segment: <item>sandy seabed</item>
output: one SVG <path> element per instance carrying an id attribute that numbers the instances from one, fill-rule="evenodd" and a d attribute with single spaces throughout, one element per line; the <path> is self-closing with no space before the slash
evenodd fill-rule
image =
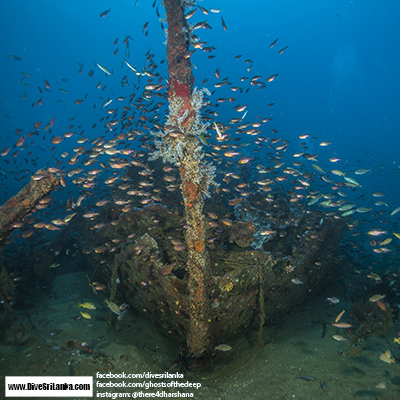
<path id="1" fill-rule="evenodd" d="M 180 380 L 201 383 L 200 389 L 181 389 L 180 392 L 192 392 L 195 399 L 305 399 L 326 399 L 345 400 L 354 398 L 392 400 L 400 399 L 400 374 L 399 363 L 387 364 L 378 357 L 390 347 L 396 356 L 399 351 L 393 340 L 400 330 L 399 320 L 389 328 L 384 337 L 370 336 L 360 343 L 362 350 L 358 356 L 348 356 L 349 342 L 333 340 L 332 335 L 340 334 L 346 336 L 345 332 L 330 325 L 342 310 L 347 310 L 342 320 L 351 323 L 351 304 L 341 299 L 340 303 L 331 306 L 325 298 L 329 296 L 342 297 L 326 288 L 311 301 L 300 306 L 281 318 L 266 323 L 263 334 L 264 347 L 258 348 L 258 332 L 254 331 L 230 343 L 231 351 L 217 353 L 209 370 L 201 372 L 182 371 L 184 378 Z M 93 294 L 84 272 L 59 275 L 53 282 L 53 296 L 41 299 L 16 312 L 37 338 L 15 346 L 1 345 L 0 371 L 2 377 L 0 391 L 4 394 L 4 375 L 43 376 L 92 375 L 96 381 L 96 372 L 107 373 L 140 373 L 144 372 L 161 373 L 168 371 L 178 360 L 179 343 L 162 335 L 149 323 L 130 310 L 124 319 L 118 322 L 116 315 L 112 315 L 113 329 L 107 323 L 106 293 Z M 96 310 L 89 310 L 78 307 L 81 301 L 90 301 L 96 305 Z M 80 311 L 89 312 L 91 319 L 79 318 Z M 179 362 L 170 372 L 179 372 L 180 366 Z M 108 389 L 109 392 L 119 393 L 122 389 Z M 179 389 L 163 389 L 170 394 Z M 149 389 L 142 391 L 155 392 L 160 389 Z"/>

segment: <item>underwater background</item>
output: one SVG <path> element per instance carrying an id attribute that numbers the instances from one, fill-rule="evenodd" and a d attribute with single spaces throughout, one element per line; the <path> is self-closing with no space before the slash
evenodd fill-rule
<path id="1" fill-rule="evenodd" d="M 396 1 L 253 1 L 249 2 L 205 0 L 187 9 L 197 10 L 187 22 L 198 25 L 194 32 L 202 43 L 191 56 L 196 87 L 208 89 L 202 114 L 210 124 L 205 137 L 198 139 L 208 160 L 216 166 L 215 180 L 221 187 L 212 187 L 204 210 L 213 230 L 207 237 L 211 251 L 233 252 L 230 221 L 246 220 L 241 206 L 262 194 L 268 203 L 301 203 L 303 212 L 320 212 L 322 216 L 347 223 L 336 232 L 343 237 L 336 253 L 332 252 L 334 266 L 329 277 L 305 288 L 312 295 L 287 308 L 289 313 L 265 320 L 262 347 L 258 346 L 257 322 L 248 332 L 229 341 L 230 350 L 215 351 L 211 368 L 203 373 L 185 370 L 185 377 L 203 383 L 196 398 L 302 398 L 368 398 L 399 399 L 399 305 L 400 183 L 399 56 L 398 50 L 400 4 Z M 56 168 L 55 173 L 67 182 L 52 193 L 50 203 L 18 223 L 1 242 L 2 375 L 94 375 L 97 370 L 129 371 L 143 370 L 164 371 L 185 366 L 178 356 L 182 344 L 175 335 L 166 335 L 136 311 L 125 294 L 112 304 L 105 303 L 120 280 L 110 269 L 102 275 L 99 271 L 112 263 L 113 252 L 124 255 L 119 235 L 114 236 L 115 249 L 97 239 L 122 213 L 145 212 L 147 206 L 162 204 L 170 212 L 182 212 L 179 174 L 160 162 L 147 161 L 155 153 L 153 132 L 159 131 L 168 113 L 165 9 L 159 0 L 34 2 L 17 0 L 3 5 L 1 26 L 0 205 L 19 192 L 40 168 Z M 156 178 L 166 171 L 168 178 L 160 181 L 127 169 L 126 160 L 146 165 Z M 186 255 L 181 233 L 171 240 L 177 254 L 167 259 L 183 266 Z M 98 159 L 91 152 L 97 142 L 122 141 L 117 154 L 104 147 Z M 119 205 L 122 210 L 109 207 L 103 215 L 96 201 L 129 201 Z M 343 309 L 351 330 L 331 325 Z M 225 147 L 218 140 L 214 122 L 231 136 Z M 304 285 L 301 276 L 293 276 L 291 287 L 301 290 Z M 229 215 L 230 200 L 242 198 Z M 96 306 L 89 319 L 81 313 L 91 312 L 85 302 Z M 139 233 L 124 231 L 124 237 L 139 238 Z M 261 248 L 273 252 L 273 240 Z M 246 253 L 256 247 L 238 245 Z M 50 255 L 54 243 L 64 244 Z M 121 196 L 119 192 L 131 190 L 137 193 Z M 121 319 L 126 299 L 130 306 Z M 33 226 L 43 221 L 51 227 Z M 258 220 L 260 230 L 269 228 Z M 135 241 L 139 255 L 144 249 Z"/>

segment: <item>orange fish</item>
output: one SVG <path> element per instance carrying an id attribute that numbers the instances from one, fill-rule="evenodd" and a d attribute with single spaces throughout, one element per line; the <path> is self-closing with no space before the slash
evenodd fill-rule
<path id="1" fill-rule="evenodd" d="M 9 152 L 11 148 L 9 147 L 5 149 L 0 153 L 1 155 L 2 156 L 6 156 Z"/>
<path id="2" fill-rule="evenodd" d="M 339 322 L 339 321 L 345 312 L 345 310 L 342 311 L 342 312 L 338 314 L 338 315 L 335 319 L 335 323 Z"/>
<path id="3" fill-rule="evenodd" d="M 229 202 L 228 202 L 230 206 L 234 206 L 241 203 L 243 200 L 243 198 L 238 198 L 234 199 L 229 200 Z"/>
<path id="4" fill-rule="evenodd" d="M 377 301 L 376 302 L 376 303 L 380 309 L 386 312 L 389 311 L 389 310 L 386 304 L 380 300 L 379 300 Z"/>
<path id="5" fill-rule="evenodd" d="M 160 271 L 162 275 L 167 275 L 171 274 L 173 269 L 176 264 L 176 261 L 175 263 L 167 265 L 164 266 Z"/>
<path id="6" fill-rule="evenodd" d="M 57 136 L 51 139 L 51 143 L 56 144 L 57 144 L 61 143 L 62 139 L 62 137 L 61 136 Z"/>
<path id="7" fill-rule="evenodd" d="M 23 142 L 24 144 L 25 137 L 21 137 L 16 143 L 16 145 L 17 147 L 22 146 Z"/>

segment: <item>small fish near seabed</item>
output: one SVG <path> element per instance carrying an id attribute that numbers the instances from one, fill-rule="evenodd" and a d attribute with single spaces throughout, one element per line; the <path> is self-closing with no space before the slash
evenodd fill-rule
<path id="1" fill-rule="evenodd" d="M 338 304 L 341 301 L 338 298 L 333 296 L 334 297 L 329 297 L 325 300 L 329 301 L 330 305 Z"/>
<path id="2" fill-rule="evenodd" d="M 124 317 L 128 310 L 129 305 L 125 303 L 124 303 L 119 306 L 115 303 L 107 299 L 106 298 L 105 302 L 110 310 L 115 314 L 118 315 L 118 321 L 121 321 Z"/>
<path id="3" fill-rule="evenodd" d="M 114 313 L 118 315 L 122 314 L 121 313 L 121 311 L 118 305 L 115 303 L 107 299 L 104 302 L 106 303 L 108 308 Z"/>
<path id="4" fill-rule="evenodd" d="M 227 344 L 221 344 L 217 346 L 213 349 L 216 351 L 220 351 L 224 352 L 229 351 L 233 348 Z"/>
<path id="5" fill-rule="evenodd" d="M 386 297 L 386 295 L 376 294 L 369 298 L 369 301 L 372 302 L 377 302 L 381 300 Z"/>
<path id="6" fill-rule="evenodd" d="M 337 341 L 346 341 L 349 340 L 341 335 L 332 335 L 332 338 Z"/>
<path id="7" fill-rule="evenodd" d="M 83 318 L 88 319 L 92 319 L 91 315 L 89 313 L 85 312 L 80 312 L 80 314 L 81 314 Z"/>
<path id="8" fill-rule="evenodd" d="M 379 358 L 380 360 L 389 364 L 395 363 L 395 360 L 392 355 L 390 350 L 386 350 L 385 353 L 381 353 L 379 356 Z"/>
<path id="9" fill-rule="evenodd" d="M 332 323 L 332 326 L 337 327 L 335 328 L 348 329 L 354 327 L 350 324 L 342 322 L 337 322 L 339 323 Z"/>
<path id="10" fill-rule="evenodd" d="M 96 308 L 96 307 L 93 303 L 89 302 L 85 302 L 83 303 L 79 303 L 78 307 L 87 308 L 85 309 L 95 310 Z"/>
<path id="11" fill-rule="evenodd" d="M 299 377 L 299 378 L 307 381 L 313 381 L 316 379 L 313 376 L 305 374 L 304 374 L 300 376 Z"/>
<path id="12" fill-rule="evenodd" d="M 345 310 L 343 310 L 343 311 L 339 313 L 337 317 L 335 319 L 335 323 L 338 323 L 340 319 L 341 319 L 345 312 Z"/>
<path id="13" fill-rule="evenodd" d="M 292 283 L 296 285 L 304 285 L 304 283 L 300 280 L 296 278 L 295 278 L 291 280 Z"/>
<path id="14" fill-rule="evenodd" d="M 50 336 L 55 336 L 61 333 L 63 331 L 60 329 L 56 329 L 49 333 Z"/>

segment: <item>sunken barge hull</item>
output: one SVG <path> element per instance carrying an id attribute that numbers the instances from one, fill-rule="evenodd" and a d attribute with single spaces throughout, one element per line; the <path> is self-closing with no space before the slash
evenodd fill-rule
<path id="1" fill-rule="evenodd" d="M 242 335 L 252 328 L 258 328 L 260 324 L 285 313 L 293 307 L 302 303 L 309 294 L 318 291 L 327 280 L 327 276 L 335 270 L 336 265 L 334 256 L 346 225 L 345 220 L 327 216 L 319 211 L 309 212 L 300 204 L 287 206 L 282 203 L 278 214 L 274 208 L 274 218 L 267 218 L 268 210 L 259 211 L 255 209 L 242 215 L 242 220 L 209 223 L 206 233 L 212 273 L 206 283 L 209 295 L 208 320 L 211 339 L 214 343 L 220 343 Z M 189 327 L 189 298 L 187 286 L 188 274 L 186 267 L 187 253 L 177 242 L 179 236 L 184 244 L 185 215 L 160 205 L 153 205 L 140 210 L 119 215 L 118 222 L 102 229 L 100 237 L 108 250 L 102 254 L 106 274 L 111 286 L 111 293 L 115 293 L 114 302 L 123 301 L 152 321 L 165 332 L 185 341 Z M 115 250 L 111 241 L 116 238 L 129 237 L 128 241 Z M 264 230 L 266 219 L 268 230 Z M 98 268 L 93 277 L 98 276 Z M 118 286 L 114 282 L 117 276 Z"/>

